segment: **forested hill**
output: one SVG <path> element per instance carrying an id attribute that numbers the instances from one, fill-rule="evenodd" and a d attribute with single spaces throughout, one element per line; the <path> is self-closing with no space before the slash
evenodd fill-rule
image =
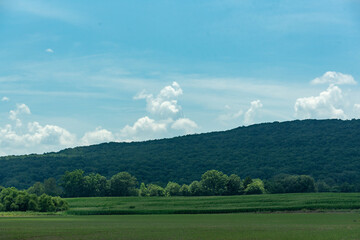
<path id="1" fill-rule="evenodd" d="M 268 179 L 278 174 L 303 174 L 310 175 L 317 180 L 325 180 L 328 184 L 339 183 L 360 183 L 360 120 L 306 120 L 298 121 L 266 123 L 243 127 L 227 131 L 184 136 L 168 139 L 129 143 L 107 143 L 85 147 L 79 147 L 58 152 L 39 155 L 11 156 L 0 158 L 0 185 L 24 188 L 50 177 L 60 178 L 66 170 L 82 169 L 87 173 L 94 172 L 109 177 L 121 171 L 126 171 L 132 174 L 141 182 L 166 183 L 170 180 L 180 183 L 189 183 L 194 180 L 198 180 L 205 171 L 212 169 L 220 170 L 227 174 L 235 173 L 242 177 L 249 176 L 256 178 Z"/>

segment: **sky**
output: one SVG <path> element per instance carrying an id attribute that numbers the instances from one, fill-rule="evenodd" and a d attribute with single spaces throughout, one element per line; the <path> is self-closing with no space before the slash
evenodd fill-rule
<path id="1" fill-rule="evenodd" d="M 258 123 L 302 119 L 358 119 L 360 115 L 360 0 L 320 0 L 316 1 L 266 0 L 205 0 L 193 1 L 183 0 L 133 1 L 111 0 L 104 1 L 82 0 L 0 0 L 0 156 L 50 152 L 70 147 L 91 145 L 109 141 L 124 142 L 164 138 L 190 134 L 225 130 Z"/>

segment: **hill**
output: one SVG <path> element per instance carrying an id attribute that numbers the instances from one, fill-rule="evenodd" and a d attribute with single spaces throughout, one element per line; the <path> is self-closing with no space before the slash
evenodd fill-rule
<path id="1" fill-rule="evenodd" d="M 324 180 L 329 184 L 338 184 L 346 182 L 354 184 L 360 183 L 360 120 L 295 120 L 297 121 L 266 123 L 253 125 L 225 131 L 191 135 L 166 139 L 128 143 L 105 143 L 97 145 L 67 149 L 54 153 L 0 157 L 0 185 L 24 188 L 50 177 L 59 178 L 67 170 L 82 169 L 87 173 L 96 172 L 109 177 L 121 171 L 127 171 L 136 177 L 141 182 L 153 182 L 164 184 L 171 180 L 180 183 L 189 183 L 194 180 L 198 180 L 205 171 L 212 169 L 216 169 L 228 174 L 236 173 L 241 177 L 249 176 L 256 178 L 268 179 L 278 174 L 309 174 L 317 180 Z"/>

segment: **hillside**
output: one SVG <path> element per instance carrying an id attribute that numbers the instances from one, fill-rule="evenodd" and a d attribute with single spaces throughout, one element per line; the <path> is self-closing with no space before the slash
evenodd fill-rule
<path id="1" fill-rule="evenodd" d="M 210 169 L 216 169 L 228 174 L 234 173 L 243 178 L 247 176 L 256 177 L 267 179 L 281 173 L 292 174 L 305 174 L 313 176 L 317 180 L 325 180 L 328 184 L 348 182 L 360 184 L 360 120 L 295 120 L 297 121 L 266 123 L 238 128 L 226 131 L 183 136 L 174 138 L 130 143 L 106 143 L 102 144 L 63 150 L 59 152 L 39 155 L 11 156 L 0 158 L 0 185 L 22 188 L 28 187 L 36 181 L 42 181 L 46 178 L 53 177 L 59 178 L 66 170 L 83 169 L 86 173 L 96 172 L 109 177 L 120 171 L 127 171 L 137 177 L 138 181 L 164 183 L 170 180 L 180 183 L 189 183 L 194 180 L 200 179 L 202 173 Z"/>

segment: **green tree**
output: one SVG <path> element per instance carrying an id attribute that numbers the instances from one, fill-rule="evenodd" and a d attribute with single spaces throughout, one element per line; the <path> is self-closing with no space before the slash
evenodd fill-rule
<path id="1" fill-rule="evenodd" d="M 201 183 L 198 181 L 193 181 L 189 186 L 190 194 L 193 196 L 199 196 L 203 195 L 203 191 Z"/>
<path id="2" fill-rule="evenodd" d="M 56 210 L 56 208 L 53 201 L 52 202 L 52 197 L 48 195 L 44 194 L 39 197 L 39 210 L 42 212 L 55 212 Z"/>
<path id="3" fill-rule="evenodd" d="M 223 195 L 226 191 L 226 187 L 228 180 L 228 176 L 225 174 L 219 171 L 215 170 L 209 170 L 202 175 L 201 181 L 201 185 L 205 194 L 210 195 Z"/>
<path id="4" fill-rule="evenodd" d="M 99 174 L 92 173 L 87 176 L 84 177 L 85 192 L 84 195 L 86 196 L 95 197 L 99 197 L 107 195 L 107 193 L 109 190 L 109 185 L 107 181 L 106 177 L 103 176 Z"/>
<path id="5" fill-rule="evenodd" d="M 228 181 L 226 185 L 227 192 L 225 193 L 228 195 L 235 195 L 242 194 L 244 190 L 243 187 L 242 182 L 239 176 L 235 174 L 233 174 L 229 176 Z"/>
<path id="6" fill-rule="evenodd" d="M 44 180 L 44 193 L 51 196 L 59 196 L 61 194 L 61 190 L 58 186 L 55 178 L 49 178 Z"/>
<path id="7" fill-rule="evenodd" d="M 265 193 L 265 190 L 263 181 L 259 179 L 253 179 L 251 183 L 247 185 L 247 187 L 244 192 L 246 193 L 244 194 L 261 194 Z"/>
<path id="8" fill-rule="evenodd" d="M 149 193 L 150 198 L 151 197 L 156 196 L 165 196 L 165 189 L 158 185 L 154 184 L 149 184 L 147 185 L 147 189 Z"/>
<path id="9" fill-rule="evenodd" d="M 40 182 L 35 182 L 35 184 L 29 188 L 27 189 L 28 193 L 33 194 L 37 194 L 35 195 L 39 196 L 46 192 L 45 191 L 44 184 Z"/>
<path id="10" fill-rule="evenodd" d="M 84 175 L 84 171 L 80 169 L 71 172 L 67 171 L 65 173 L 62 177 L 61 180 L 62 181 L 61 186 L 63 187 L 65 196 L 70 197 L 79 197 L 84 196 L 85 189 L 84 178 L 83 173 Z"/>
<path id="11" fill-rule="evenodd" d="M 110 182 L 110 192 L 111 196 L 136 196 L 137 194 L 136 188 L 137 182 L 136 178 L 132 176 L 127 172 L 121 172 L 111 177 Z"/>
<path id="12" fill-rule="evenodd" d="M 251 177 L 249 176 L 248 176 L 244 179 L 243 184 L 243 188 L 246 189 L 248 185 L 252 183 L 253 181 Z"/>
<path id="13" fill-rule="evenodd" d="M 188 185 L 184 184 L 183 184 L 180 189 L 179 192 L 180 190 L 180 195 L 183 196 L 189 196 L 191 195 L 190 190 Z"/>
<path id="14" fill-rule="evenodd" d="M 181 188 L 179 184 L 174 182 L 169 181 L 165 189 L 166 196 L 177 196 L 181 195 L 180 192 L 180 188 Z"/>
<path id="15" fill-rule="evenodd" d="M 139 196 L 140 196 L 144 197 L 149 196 L 149 192 L 145 184 L 145 183 L 142 182 L 140 185 L 140 187 Z"/>

